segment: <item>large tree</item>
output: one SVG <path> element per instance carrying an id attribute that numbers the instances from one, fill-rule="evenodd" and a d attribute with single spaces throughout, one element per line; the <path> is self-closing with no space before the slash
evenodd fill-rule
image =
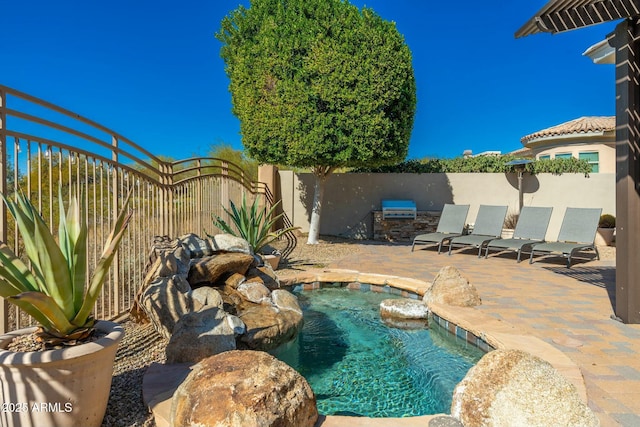
<path id="1" fill-rule="evenodd" d="M 413 125 L 416 101 L 414 75 L 410 50 L 393 22 L 385 21 L 369 8 L 359 9 L 345 0 L 252 0 L 249 9 L 241 6 L 223 19 L 221 29 L 215 36 L 223 43 L 221 53 L 230 82 L 234 113 L 240 120 L 243 144 L 249 155 L 260 162 L 310 168 L 315 176 L 314 195 L 308 243 L 317 243 L 324 186 L 327 177 L 338 167 L 376 166 L 397 163 L 405 158 Z"/>

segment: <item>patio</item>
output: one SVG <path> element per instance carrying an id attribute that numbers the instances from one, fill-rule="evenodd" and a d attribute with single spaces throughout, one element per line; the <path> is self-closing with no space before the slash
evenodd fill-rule
<path id="1" fill-rule="evenodd" d="M 523 334 L 535 336 L 552 345 L 563 352 L 578 365 L 583 374 L 588 396 L 589 405 L 599 418 L 602 426 L 622 426 L 640 425 L 640 325 L 626 325 L 612 319 L 615 287 L 615 261 L 601 261 L 578 262 L 570 269 L 565 268 L 563 260 L 550 258 L 530 265 L 526 262 L 517 264 L 513 255 L 494 255 L 486 259 L 479 259 L 470 251 L 454 252 L 452 256 L 440 255 L 432 247 L 411 253 L 409 244 L 359 244 L 358 251 L 330 264 L 330 268 L 353 269 L 355 265 L 359 271 L 407 277 L 430 281 L 443 266 L 454 265 L 475 285 L 482 299 L 482 305 L 476 308 L 487 314 L 506 321 L 520 329 Z"/>

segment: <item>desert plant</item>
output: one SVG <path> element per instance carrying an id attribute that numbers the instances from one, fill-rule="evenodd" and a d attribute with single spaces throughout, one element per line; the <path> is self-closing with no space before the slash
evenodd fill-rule
<path id="1" fill-rule="evenodd" d="M 281 218 L 283 214 L 273 215 L 279 202 L 274 204 L 270 209 L 264 207 L 260 210 L 257 197 L 249 208 L 247 205 L 246 198 L 243 194 L 242 204 L 239 209 L 236 206 L 232 201 L 230 202 L 231 210 L 224 209 L 231 219 L 232 223 L 236 227 L 232 227 L 221 218 L 214 215 L 212 219 L 215 226 L 224 232 L 245 239 L 251 247 L 255 254 L 262 248 L 286 233 L 299 227 L 289 227 L 272 232 L 273 225 Z"/>
<path id="2" fill-rule="evenodd" d="M 17 193 L 14 200 L 2 195 L 5 204 L 16 222 L 29 263 L 25 263 L 5 244 L 0 245 L 0 295 L 35 319 L 41 325 L 40 338 L 47 344 L 68 343 L 86 338 L 92 333 L 95 320 L 91 314 L 95 302 L 99 296 L 108 272 L 132 214 L 123 209 L 117 219 L 103 249 L 102 254 L 85 289 L 88 274 L 87 255 L 87 225 L 83 218 L 77 196 L 72 196 L 67 212 L 64 212 L 62 192 L 59 192 L 60 217 L 57 242 L 44 220 L 32 203 L 23 193 Z M 127 196 L 124 206 L 128 204 L 131 193 Z"/>
<path id="3" fill-rule="evenodd" d="M 604 214 L 600 216 L 598 228 L 615 228 L 615 225 L 616 221 L 615 216 L 614 216 L 610 214 Z"/>

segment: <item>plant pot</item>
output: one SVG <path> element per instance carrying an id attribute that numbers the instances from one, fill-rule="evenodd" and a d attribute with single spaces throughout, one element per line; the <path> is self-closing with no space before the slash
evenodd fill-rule
<path id="1" fill-rule="evenodd" d="M 614 238 L 615 228 L 598 228 L 597 231 L 594 242 L 598 246 L 611 246 Z"/>
<path id="2" fill-rule="evenodd" d="M 14 337 L 33 332 L 35 328 L 24 329 L 8 333 L 0 336 L 0 425 L 4 427 L 67 427 L 76 426 L 97 427 L 101 426 L 109 396 L 115 355 L 118 345 L 124 334 L 124 329 L 114 322 L 98 321 L 95 328 L 108 334 L 93 342 L 72 346 L 62 349 L 31 352 L 14 352 L 5 350 Z"/>
<path id="3" fill-rule="evenodd" d="M 281 255 L 277 254 L 270 254 L 266 255 L 262 255 L 264 261 L 270 265 L 274 271 L 278 268 L 279 263 L 281 259 Z"/>

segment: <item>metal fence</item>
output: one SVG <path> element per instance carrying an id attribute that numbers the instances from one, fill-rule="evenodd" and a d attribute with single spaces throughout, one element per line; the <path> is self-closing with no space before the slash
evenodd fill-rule
<path id="1" fill-rule="evenodd" d="M 222 159 L 201 157 L 171 162 L 164 161 L 116 132 L 63 108 L 0 84 L 0 191 L 10 197 L 19 190 L 28 195 L 52 229 L 56 230 L 59 216 L 58 195 L 68 201 L 73 193 L 80 196 L 89 230 L 89 265 L 95 265 L 101 254 L 104 242 L 127 194 L 133 192 L 129 206 L 135 212 L 95 310 L 96 318 L 110 319 L 128 311 L 143 280 L 143 271 L 153 235 L 166 235 L 174 237 L 187 233 L 203 234 L 203 230 L 215 232 L 210 215 L 226 216 L 223 207 L 228 207 L 230 201 L 239 202 L 245 195 L 250 202 L 260 194 L 268 195 L 263 185 L 250 180 L 239 167 Z M 20 256 L 23 252 L 17 230 L 4 204 L 0 202 L 0 238 Z M 0 305 L 0 332 L 30 325 L 32 320 L 3 301 Z M 265 197 L 265 203 L 271 203 L 270 197 Z"/>

